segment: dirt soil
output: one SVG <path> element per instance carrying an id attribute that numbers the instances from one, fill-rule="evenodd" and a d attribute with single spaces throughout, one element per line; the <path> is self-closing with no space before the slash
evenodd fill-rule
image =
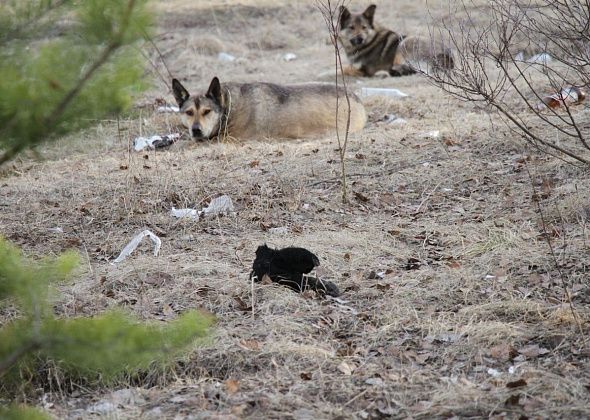
<path id="1" fill-rule="evenodd" d="M 333 70 L 333 52 L 322 17 L 312 1 L 161 1 L 155 4 L 159 14 L 154 41 L 162 56 L 148 43 L 144 47 L 155 82 L 153 88 L 139 99 L 133 116 L 117 121 L 99 121 L 95 127 L 40 149 L 42 157 L 22 156 L 0 178 L 0 233 L 32 255 L 54 255 L 71 248 L 79 250 L 84 262 L 74 282 L 60 288 L 64 295 L 54 307 L 61 316 L 88 316 L 122 306 L 143 319 L 166 321 L 191 308 L 203 308 L 218 317 L 213 337 L 165 373 L 108 389 L 84 388 L 53 380 L 29 401 L 59 418 L 295 418 L 590 418 L 589 267 L 590 177 L 588 171 L 531 149 L 483 107 L 451 98 L 421 76 L 351 80 L 351 87 L 394 87 L 411 95 L 406 98 L 364 98 L 370 119 L 364 131 L 351 137 L 346 156 L 349 203 L 342 204 L 338 144 L 334 136 L 303 140 L 262 139 L 244 142 L 195 144 L 186 136 L 166 150 L 135 153 L 129 146 L 135 136 L 181 132 L 176 115 L 153 112 L 159 97 L 173 105 L 166 66 L 191 90 L 205 89 L 214 75 L 225 81 L 305 82 L 319 80 L 318 74 Z M 248 278 L 256 248 L 264 242 L 273 247 L 302 246 L 314 252 L 322 262 L 316 274 L 339 285 L 342 300 L 324 299 L 312 293 L 298 294 L 277 285 L 251 285 Z M 427 33 L 429 20 L 445 17 L 445 2 L 430 2 L 432 17 L 425 12 L 426 0 L 379 1 L 375 18 L 404 34 Z M 195 220 L 171 218 L 170 208 L 200 208 L 222 194 L 230 195 L 237 210 L 233 215 Z M 148 241 L 117 266 L 111 263 L 128 241 L 146 228 L 162 238 L 161 255 L 153 257 Z M 564 283 L 573 297 L 576 320 L 564 295 Z M 235 61 L 218 60 L 220 51 L 235 56 Z M 296 54 L 296 60 L 284 61 L 286 53 Z M 0 314 L 5 321 L 15 315 L 5 311 Z M 352 10 L 367 6 L 355 1 Z"/>

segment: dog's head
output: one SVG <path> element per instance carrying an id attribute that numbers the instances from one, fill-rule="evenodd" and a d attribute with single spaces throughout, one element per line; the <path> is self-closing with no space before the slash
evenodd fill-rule
<path id="1" fill-rule="evenodd" d="M 267 244 L 263 244 L 257 248 L 256 252 L 255 252 L 257 259 L 262 260 L 266 260 L 270 261 L 276 252 L 277 251 L 273 249 L 268 247 Z"/>
<path id="2" fill-rule="evenodd" d="M 364 12 L 357 14 L 351 14 L 349 10 L 344 6 L 340 6 L 340 15 L 339 24 L 340 30 L 339 35 L 342 41 L 349 44 L 355 48 L 359 48 L 372 39 L 376 33 L 374 28 L 373 21 L 376 5 L 370 5 Z"/>
<path id="3" fill-rule="evenodd" d="M 222 113 L 223 115 L 223 102 L 220 83 L 218 78 L 214 77 L 211 82 L 207 92 L 205 94 L 192 96 L 177 79 L 173 79 L 172 84 L 173 93 L 179 107 L 183 125 L 188 128 L 189 132 L 193 139 L 200 141 L 210 139 L 218 134 Z"/>

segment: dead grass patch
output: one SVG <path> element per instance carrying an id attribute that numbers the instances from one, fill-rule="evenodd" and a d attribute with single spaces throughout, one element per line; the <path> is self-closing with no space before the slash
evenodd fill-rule
<path id="1" fill-rule="evenodd" d="M 205 417 L 242 418 L 362 418 L 503 417 L 580 418 L 589 416 L 587 346 L 568 312 L 556 268 L 546 246 L 533 199 L 539 198 L 552 227 L 550 233 L 586 334 L 590 301 L 587 283 L 587 170 L 568 167 L 557 159 L 537 155 L 476 104 L 463 104 L 445 96 L 419 77 L 363 80 L 351 84 L 354 91 L 363 86 L 397 88 L 411 95 L 404 99 L 365 98 L 370 117 L 366 130 L 351 139 L 347 155 L 351 204 L 340 202 L 337 142 L 331 136 L 313 140 L 192 143 L 185 138 L 166 151 L 133 153 L 128 148 L 133 137 L 179 130 L 175 116 L 153 114 L 155 98 L 173 100 L 164 81 L 157 81 L 130 117 L 99 122 L 95 127 L 42 149 L 43 161 L 26 156 L 15 163 L 0 178 L 0 233 L 31 254 L 55 254 L 73 247 L 84 259 L 74 284 L 60 286 L 64 296 L 54 307 L 62 316 L 90 316 L 110 307 L 123 307 L 145 319 L 170 320 L 189 308 L 203 308 L 217 315 L 217 328 L 211 341 L 168 369 L 118 383 L 118 388 L 133 388 L 141 398 L 118 404 L 109 416 L 159 418 L 188 416 L 198 410 Z M 330 47 L 324 43 L 322 18 L 308 2 L 189 2 L 157 2 L 161 13 L 156 41 L 173 73 L 187 80 L 189 88 L 205 88 L 212 76 L 235 81 L 299 82 L 313 80 L 333 65 Z M 256 247 L 265 242 L 274 247 L 306 246 L 320 257 L 319 274 L 340 286 L 343 302 L 323 300 L 270 285 L 255 285 L 254 301 L 248 276 Z M 39 384 L 47 393 L 30 397 L 58 417 L 99 416 L 88 411 L 95 402 L 114 401 L 113 389 L 92 390 L 57 387 L 54 379 Z M 170 208 L 199 207 L 223 193 L 233 197 L 237 215 L 193 221 L 172 219 Z M 414 27 L 426 28 L 421 5 L 406 3 L 390 9 L 382 1 L 376 11 L 379 19 L 410 34 Z M 131 237 L 147 227 L 162 237 L 161 256 L 153 258 L 146 244 L 120 265 L 109 264 Z M 523 161 L 534 169 L 534 178 L 545 195 L 534 198 Z M 229 63 L 217 62 L 217 52 L 231 52 L 243 61 Z M 406 125 L 388 124 L 381 119 L 387 113 L 406 119 Z M 8 307 L 0 308 L 0 323 L 17 315 Z M 280 55 L 288 50 L 297 54 L 297 60 L 285 63 Z M 524 379 L 524 386 L 510 389 L 506 384 Z M 149 55 L 163 75 L 156 53 Z M 439 129 L 439 137 L 427 134 Z"/>

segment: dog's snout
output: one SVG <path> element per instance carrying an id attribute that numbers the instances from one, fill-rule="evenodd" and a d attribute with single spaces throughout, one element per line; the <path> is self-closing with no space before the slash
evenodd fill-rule
<path id="1" fill-rule="evenodd" d="M 202 129 L 200 125 L 197 124 L 192 126 L 191 131 L 192 136 L 196 138 L 200 138 L 203 136 Z"/>
<path id="2" fill-rule="evenodd" d="M 353 46 L 357 46 L 361 45 L 363 41 L 363 37 L 359 35 L 351 39 L 350 41 Z"/>

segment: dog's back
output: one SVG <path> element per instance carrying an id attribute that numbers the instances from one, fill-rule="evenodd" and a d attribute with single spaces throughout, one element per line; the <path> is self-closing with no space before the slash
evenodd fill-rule
<path id="1" fill-rule="evenodd" d="M 325 133 L 336 130 L 336 103 L 338 95 L 338 130 L 344 133 L 347 116 L 347 104 L 342 87 L 337 91 L 334 85 L 316 83 L 293 85 L 280 85 L 269 83 L 251 83 L 241 84 L 229 83 L 221 86 L 227 90 L 224 99 L 227 115 L 227 128 L 230 135 L 241 138 L 264 137 L 296 138 Z M 360 131 L 366 123 L 366 113 L 363 105 L 356 95 L 349 93 L 351 111 L 350 116 L 350 132 Z"/>

